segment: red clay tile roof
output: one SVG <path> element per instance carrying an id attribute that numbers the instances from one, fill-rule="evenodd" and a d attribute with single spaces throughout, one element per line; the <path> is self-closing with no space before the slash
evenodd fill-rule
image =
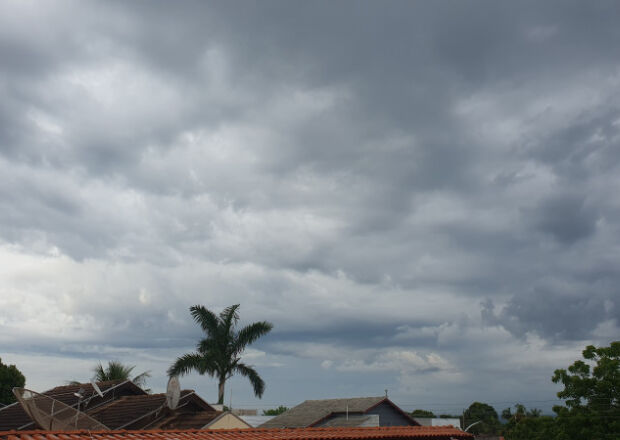
<path id="1" fill-rule="evenodd" d="M 0 432 L 0 440 L 382 440 L 448 440 L 452 439 L 465 440 L 473 440 L 473 435 L 452 427 L 412 426 L 402 427 L 310 428 L 266 429 L 257 428 L 251 429 L 219 430 L 173 430 L 169 431 L 157 430 L 148 431 L 144 430 L 133 431 L 63 432 L 39 431 L 22 431 Z"/>

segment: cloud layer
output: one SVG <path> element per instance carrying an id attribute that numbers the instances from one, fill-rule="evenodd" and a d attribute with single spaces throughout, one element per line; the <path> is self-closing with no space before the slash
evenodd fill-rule
<path id="1" fill-rule="evenodd" d="M 91 374 L 83 366 L 113 358 L 153 371 L 153 389 L 163 389 L 166 369 L 175 356 L 192 349 L 199 335 L 186 310 L 196 302 L 218 310 L 238 301 L 244 322 L 267 319 L 276 327 L 249 355 L 268 381 L 264 401 L 253 400 L 246 383 L 233 381 L 237 401 L 248 406 L 293 404 L 308 398 L 382 394 L 385 388 L 403 405 L 457 412 L 475 399 L 509 405 L 518 401 L 549 408 L 555 389 L 549 379 L 554 369 L 567 366 L 586 343 L 608 344 L 619 330 L 620 184 L 620 83 L 618 6 L 615 2 L 544 4 L 363 3 L 187 2 L 181 7 L 164 1 L 150 4 L 10 1 L 0 5 L 0 223 L 0 342 L 2 359 L 23 365 L 29 384 L 38 389 Z M 212 381 L 190 376 L 187 383 L 211 400 L 216 392 Z M 70 363 L 65 376 L 45 373 L 39 359 Z"/>

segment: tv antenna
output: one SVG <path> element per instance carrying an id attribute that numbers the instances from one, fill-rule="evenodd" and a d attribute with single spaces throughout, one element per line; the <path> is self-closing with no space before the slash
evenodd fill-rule
<path id="1" fill-rule="evenodd" d="M 24 410 L 34 422 L 38 424 L 42 429 L 56 431 L 93 430 L 110 430 L 105 425 L 82 412 L 74 408 L 48 396 L 23 388 L 16 388 L 12 390 Z M 74 394 L 79 398 L 78 405 L 81 401 L 83 389 Z"/>
<path id="2" fill-rule="evenodd" d="M 168 407 L 172 410 L 176 409 L 178 405 L 180 397 L 180 384 L 177 376 L 173 376 L 169 378 L 167 386 L 166 399 L 166 403 Z"/>

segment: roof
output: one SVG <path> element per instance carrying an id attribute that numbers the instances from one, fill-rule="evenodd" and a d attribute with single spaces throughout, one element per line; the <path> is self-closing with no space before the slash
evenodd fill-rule
<path id="1" fill-rule="evenodd" d="M 251 416 L 241 415 L 240 418 L 247 423 L 253 427 L 257 427 L 262 424 L 274 418 L 276 416 L 269 416 L 261 415 Z"/>
<path id="2" fill-rule="evenodd" d="M 318 422 L 335 413 L 364 413 L 369 410 L 382 403 L 386 402 L 411 420 L 412 424 L 418 424 L 410 416 L 401 410 L 385 396 L 377 397 L 347 398 L 334 399 L 312 400 L 307 400 L 266 422 L 259 427 L 264 428 L 281 428 L 308 427 Z"/>
<path id="3" fill-rule="evenodd" d="M 443 417 L 439 418 L 435 417 L 434 418 L 422 417 L 413 417 L 417 422 L 424 426 L 452 426 L 461 427 L 461 422 L 459 418 L 454 418 L 450 417 L 450 418 Z"/>
<path id="4" fill-rule="evenodd" d="M 348 416 L 344 415 L 339 415 L 335 417 L 328 419 L 325 423 L 321 424 L 321 427 L 328 427 L 332 426 L 337 427 L 364 427 L 362 426 L 373 427 L 379 426 L 379 414 L 349 414 Z"/>
<path id="5" fill-rule="evenodd" d="M 159 430 L 147 431 L 143 430 L 133 431 L 80 431 L 68 432 L 46 431 L 22 431 L 0 432 L 0 440 L 368 440 L 372 439 L 401 440 L 450 440 L 451 438 L 459 440 L 473 440 L 473 435 L 451 427 L 398 426 L 400 427 L 314 428 L 276 429 L 261 429 L 209 430 L 175 430 L 165 431 Z"/>
<path id="6" fill-rule="evenodd" d="M 172 415 L 169 414 L 165 405 L 166 399 L 166 393 L 156 394 L 132 396 L 124 396 L 106 405 L 100 407 L 88 413 L 92 417 L 99 421 L 111 429 L 136 428 L 144 428 L 153 425 L 158 421 L 164 418 L 168 418 Z M 178 410 L 184 409 L 194 412 L 204 412 L 215 413 L 212 407 L 195 394 L 193 390 L 182 390 L 179 402 Z M 190 428 L 195 427 L 192 425 L 188 426 L 184 425 L 173 425 L 179 428 Z"/>
<path id="7" fill-rule="evenodd" d="M 151 427 L 155 428 L 168 430 L 189 429 L 202 429 L 207 425 L 214 422 L 217 419 L 224 413 L 217 411 L 204 411 L 196 413 L 189 413 L 175 414 L 156 423 Z"/>
<path id="8" fill-rule="evenodd" d="M 247 428 L 253 428 L 250 424 L 245 421 L 239 416 L 230 411 L 226 411 L 218 415 L 218 416 L 211 420 L 205 425 L 201 428 L 209 428 L 221 419 L 225 418 L 226 417 L 231 417 L 236 419 Z"/>
<path id="9" fill-rule="evenodd" d="M 78 398 L 74 395 L 82 388 L 84 397 L 81 410 L 88 412 L 105 402 L 108 402 L 122 395 L 146 395 L 146 392 L 136 385 L 129 381 L 116 380 L 97 383 L 105 398 L 99 397 L 95 392 L 92 384 L 88 383 L 65 385 L 56 387 L 46 391 L 42 394 L 53 398 L 67 405 L 74 407 L 78 404 Z M 19 402 L 16 402 L 0 409 L 0 431 L 19 429 L 35 429 L 36 425 L 23 409 Z"/>

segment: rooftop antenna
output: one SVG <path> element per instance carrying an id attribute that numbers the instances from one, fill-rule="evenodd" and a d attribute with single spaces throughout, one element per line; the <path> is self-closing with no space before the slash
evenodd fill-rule
<path id="1" fill-rule="evenodd" d="M 94 390 L 99 396 L 103 398 L 104 396 L 102 392 L 97 384 L 94 379 L 90 379 L 92 380 L 90 382 Z"/>
<path id="2" fill-rule="evenodd" d="M 81 386 L 78 391 L 72 394 L 77 397 L 78 397 L 77 410 L 75 422 L 77 428 L 78 417 L 80 413 L 80 408 L 84 395 L 84 391 L 85 391 Z"/>
<path id="3" fill-rule="evenodd" d="M 109 430 L 105 425 L 84 413 L 48 396 L 23 388 L 15 388 L 12 390 L 24 410 L 36 424 L 38 424 L 42 429 L 54 431 L 97 430 Z M 73 395 L 81 399 L 83 391 L 82 389 Z"/>
<path id="4" fill-rule="evenodd" d="M 385 397 L 388 398 L 388 389 L 385 389 Z"/>
<path id="5" fill-rule="evenodd" d="M 178 405 L 180 397 L 180 384 L 177 376 L 173 376 L 168 379 L 166 398 L 166 405 L 172 410 L 176 409 Z"/>

